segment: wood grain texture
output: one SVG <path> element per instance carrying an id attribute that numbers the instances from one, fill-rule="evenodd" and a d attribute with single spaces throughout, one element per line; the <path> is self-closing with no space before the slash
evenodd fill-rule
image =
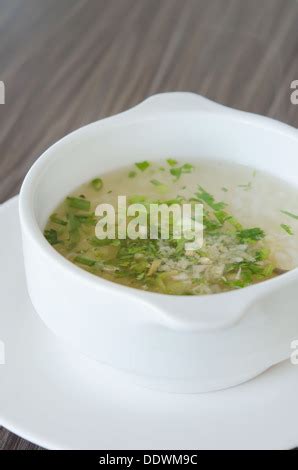
<path id="1" fill-rule="evenodd" d="M 67 133 L 85 124 L 129 108 L 153 93 L 179 90 L 196 92 L 229 106 L 270 116 L 298 127 L 298 107 L 290 103 L 290 83 L 298 77 L 298 3 L 293 0 L 160 0 L 0 0 L 0 78 L 6 85 L 6 104 L 0 106 L 0 203 L 18 192 L 27 170 L 43 150 Z M 0 449 L 39 449 L 2 428 L 0 432 Z"/>

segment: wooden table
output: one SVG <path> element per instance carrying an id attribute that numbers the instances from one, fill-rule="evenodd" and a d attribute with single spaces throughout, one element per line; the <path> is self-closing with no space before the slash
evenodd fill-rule
<path id="1" fill-rule="evenodd" d="M 298 3 L 293 0 L 33 0 L 0 0 L 0 78 L 6 86 L 6 104 L 0 106 L 0 203 L 18 192 L 22 181 L 31 164 L 47 147 L 70 131 L 90 122 L 121 111 L 134 105 L 148 96 L 158 92 L 181 90 L 193 91 L 230 106 L 270 116 L 298 127 L 298 107 L 290 102 L 290 83 L 298 78 Z M 38 449 L 38 447 L 0 428 L 0 449 Z"/>

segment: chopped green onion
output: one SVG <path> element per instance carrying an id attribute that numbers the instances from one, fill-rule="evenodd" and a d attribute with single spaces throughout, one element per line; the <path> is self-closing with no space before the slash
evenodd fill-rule
<path id="1" fill-rule="evenodd" d="M 70 233 L 78 230 L 80 226 L 80 220 L 79 218 L 75 216 L 75 214 L 70 213 L 68 216 L 68 229 Z"/>
<path id="2" fill-rule="evenodd" d="M 51 230 L 46 230 L 44 231 L 44 235 L 47 240 L 51 245 L 55 245 L 55 244 L 59 243 L 57 231 L 53 229 L 49 229 Z"/>
<path id="3" fill-rule="evenodd" d="M 73 208 L 77 208 L 77 209 L 89 211 L 90 209 L 91 204 L 90 201 L 87 200 L 82 198 L 72 197 L 67 197 L 67 201 L 69 206 Z"/>
<path id="4" fill-rule="evenodd" d="M 288 233 L 290 235 L 294 235 L 294 233 L 292 229 L 289 225 L 285 224 L 282 224 L 280 225 L 282 229 Z"/>
<path id="5" fill-rule="evenodd" d="M 51 223 L 52 222 L 56 224 L 65 226 L 67 225 L 67 221 L 64 220 L 59 218 L 56 213 L 55 213 L 50 216 Z"/>
<path id="6" fill-rule="evenodd" d="M 298 220 L 298 215 L 292 213 L 288 211 L 282 210 L 281 211 L 282 213 L 294 219 Z"/>
<path id="7" fill-rule="evenodd" d="M 141 203 L 145 202 L 146 200 L 147 199 L 143 196 L 139 195 L 132 195 L 134 196 L 130 196 L 128 200 L 130 204 Z"/>
<path id="8" fill-rule="evenodd" d="M 164 184 L 159 181 L 155 179 L 150 181 L 153 185 L 158 186 L 160 186 Z"/>
<path id="9" fill-rule="evenodd" d="M 74 260 L 74 261 L 83 265 L 89 266 L 90 267 L 95 265 L 96 261 L 85 257 L 80 256 L 76 256 Z"/>
<path id="10" fill-rule="evenodd" d="M 264 277 L 268 277 L 272 276 L 272 274 L 275 268 L 275 266 L 271 264 L 268 264 L 264 269 L 262 274 Z"/>
<path id="11" fill-rule="evenodd" d="M 91 186 L 97 191 L 101 190 L 103 186 L 103 182 L 101 178 L 96 178 L 91 181 Z"/>
<path id="12" fill-rule="evenodd" d="M 101 239 L 95 237 L 95 236 L 88 240 L 91 245 L 96 247 L 101 246 L 105 246 L 111 244 L 116 240 L 108 239 L 109 238 Z"/>
<path id="13" fill-rule="evenodd" d="M 70 243 L 69 245 L 69 249 L 73 249 L 76 246 L 80 239 L 80 234 L 79 230 L 80 226 L 80 221 L 74 214 L 70 213 L 68 216 L 68 223 L 69 239 Z"/>
<path id="14" fill-rule="evenodd" d="M 269 257 L 270 253 L 270 249 L 266 247 L 265 247 L 261 249 L 256 253 L 256 259 L 257 261 L 261 261 L 265 260 Z"/>
<path id="15" fill-rule="evenodd" d="M 89 213 L 87 214 L 75 214 L 74 216 L 80 223 L 90 225 L 96 225 L 97 221 L 97 220 L 93 213 Z"/>
<path id="16" fill-rule="evenodd" d="M 128 177 L 130 178 L 134 178 L 137 174 L 135 171 L 131 171 L 128 173 Z"/>

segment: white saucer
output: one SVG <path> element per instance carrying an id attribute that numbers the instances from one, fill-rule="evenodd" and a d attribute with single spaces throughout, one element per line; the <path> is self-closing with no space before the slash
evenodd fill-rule
<path id="1" fill-rule="evenodd" d="M 298 380 L 298 367 L 287 362 L 275 367 L 248 383 L 225 391 L 196 395 L 178 395 L 155 392 L 133 386 L 127 376 L 70 351 L 45 327 L 32 307 L 26 290 L 18 218 L 17 197 L 0 206 L 0 340 L 5 342 L 6 364 L 0 366 L 0 424 L 17 434 L 37 444 L 50 449 L 289 449 L 298 445 L 298 404 L 297 400 Z"/>

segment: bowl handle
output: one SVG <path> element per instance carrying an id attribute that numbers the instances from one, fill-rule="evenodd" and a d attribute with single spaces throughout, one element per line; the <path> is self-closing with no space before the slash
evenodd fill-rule
<path id="1" fill-rule="evenodd" d="M 167 93 L 162 93 L 154 95 L 146 99 L 138 105 L 123 113 L 120 113 L 123 115 L 138 116 L 155 114 L 156 112 L 161 113 L 192 111 L 217 112 L 230 112 L 230 108 L 210 100 L 200 95 L 189 92 L 169 92 Z"/>
<path id="2" fill-rule="evenodd" d="M 176 296 L 162 295 L 151 298 L 148 303 L 155 311 L 155 318 L 164 326 L 177 330 L 202 331 L 210 331 L 229 327 L 235 325 L 239 322 L 248 320 L 252 311 L 257 307 L 265 312 L 270 312 L 277 304 L 280 311 L 283 309 L 282 305 L 287 306 L 289 311 L 296 312 L 296 298 L 295 293 L 297 289 L 298 281 L 298 268 L 280 277 L 239 290 L 234 290 L 227 293 L 198 296 Z"/>

